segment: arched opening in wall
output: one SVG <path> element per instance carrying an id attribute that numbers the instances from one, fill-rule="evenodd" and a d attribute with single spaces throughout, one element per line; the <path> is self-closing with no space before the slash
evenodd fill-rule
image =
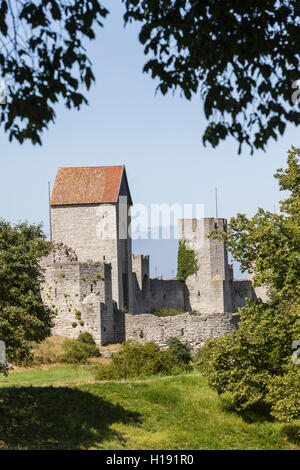
<path id="1" fill-rule="evenodd" d="M 147 275 L 146 274 L 143 276 L 142 285 L 142 290 L 143 296 L 146 296 L 148 289 L 149 283 L 149 279 Z"/>

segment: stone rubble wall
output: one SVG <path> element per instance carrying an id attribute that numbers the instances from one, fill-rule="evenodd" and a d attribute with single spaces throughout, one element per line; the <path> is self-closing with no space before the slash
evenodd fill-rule
<path id="1" fill-rule="evenodd" d="M 139 315 L 125 314 L 126 340 L 130 340 L 144 344 L 145 342 L 153 341 L 161 347 L 165 347 L 168 339 L 172 337 L 176 337 L 181 341 L 189 343 L 194 351 L 198 350 L 204 343 L 210 339 L 221 336 L 236 329 L 239 321 L 239 315 L 231 313 L 219 313 L 195 315 L 195 314 L 184 313 L 180 315 L 165 317 L 160 317 L 150 314 L 141 314 Z"/>

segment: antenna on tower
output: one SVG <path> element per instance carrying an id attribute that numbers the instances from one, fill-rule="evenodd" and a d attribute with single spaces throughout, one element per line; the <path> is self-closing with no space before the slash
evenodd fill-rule
<path id="1" fill-rule="evenodd" d="M 215 188 L 215 199 L 216 215 L 216 220 L 218 217 L 218 201 L 217 188 Z"/>
<path id="2" fill-rule="evenodd" d="M 50 242 L 52 242 L 52 229 L 51 212 L 50 200 L 51 194 L 50 181 L 48 181 L 48 199 L 49 215 L 49 220 L 50 236 Z"/>

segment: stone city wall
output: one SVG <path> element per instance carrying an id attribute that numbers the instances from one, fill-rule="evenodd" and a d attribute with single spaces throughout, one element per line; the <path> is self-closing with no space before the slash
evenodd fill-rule
<path id="1" fill-rule="evenodd" d="M 230 331 L 237 329 L 239 318 L 238 314 L 228 313 L 206 314 L 198 315 L 186 313 L 176 316 L 160 317 L 150 314 L 142 314 L 138 315 L 126 314 L 125 318 L 126 340 L 132 340 L 136 342 L 143 343 L 153 341 L 162 347 L 166 346 L 167 340 L 172 337 L 176 337 L 184 342 L 188 341 L 192 347 L 193 351 L 199 349 L 204 343 L 210 339 L 221 336 Z"/>

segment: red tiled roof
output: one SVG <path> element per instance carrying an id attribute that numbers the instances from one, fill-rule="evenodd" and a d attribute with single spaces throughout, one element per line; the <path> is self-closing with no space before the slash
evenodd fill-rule
<path id="1" fill-rule="evenodd" d="M 118 201 L 119 192 L 123 174 L 125 170 L 124 166 L 101 166 L 97 167 L 76 167 L 58 168 L 50 202 L 50 206 L 59 205 L 84 204 L 101 203 L 114 203 Z"/>

